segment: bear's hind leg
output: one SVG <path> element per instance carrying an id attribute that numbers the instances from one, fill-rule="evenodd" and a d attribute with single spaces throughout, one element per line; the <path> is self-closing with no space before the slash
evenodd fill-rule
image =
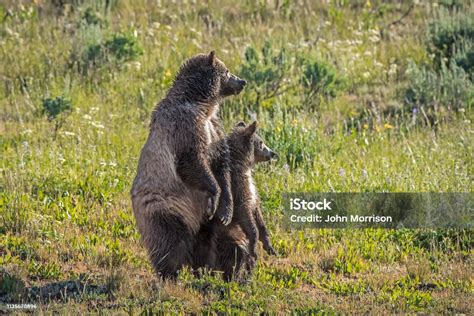
<path id="1" fill-rule="evenodd" d="M 170 214 L 162 213 L 156 213 L 151 217 L 146 225 L 146 232 L 142 232 L 142 239 L 147 249 L 153 267 L 158 276 L 166 278 L 175 278 L 182 267 L 191 263 L 191 254 L 193 243 L 193 237 L 184 223 L 182 219 Z"/>
<path id="2" fill-rule="evenodd" d="M 214 230 L 213 223 L 217 219 L 213 219 L 213 221 L 202 225 L 194 243 L 192 258 L 192 266 L 193 270 L 201 268 L 211 269 L 215 267 L 216 261 L 216 238 Z"/>

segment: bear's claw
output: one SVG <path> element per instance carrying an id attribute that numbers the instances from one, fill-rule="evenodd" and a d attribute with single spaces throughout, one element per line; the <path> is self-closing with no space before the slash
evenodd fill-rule
<path id="1" fill-rule="evenodd" d="M 214 216 L 216 207 L 215 202 L 215 197 L 212 197 L 212 196 L 208 198 L 207 205 L 206 215 L 210 218 L 209 219 L 210 221 L 213 217 Z"/>
<path id="2" fill-rule="evenodd" d="M 232 220 L 233 214 L 233 212 L 228 210 L 219 215 L 219 218 L 224 225 L 226 226 L 230 224 Z"/>

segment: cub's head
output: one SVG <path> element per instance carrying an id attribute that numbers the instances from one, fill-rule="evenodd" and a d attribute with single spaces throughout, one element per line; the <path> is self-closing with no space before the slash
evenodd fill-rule
<path id="1" fill-rule="evenodd" d="M 257 129 L 257 123 L 256 121 L 247 126 L 244 122 L 237 123 L 229 136 L 228 141 L 232 159 L 234 163 L 238 163 L 250 165 L 260 162 L 268 161 L 272 159 L 278 159 L 278 155 L 265 145 L 261 137 L 256 133 Z"/>
<path id="2" fill-rule="evenodd" d="M 239 94 L 243 89 L 246 84 L 246 81 L 229 72 L 225 64 L 216 57 L 214 50 L 207 54 L 199 54 L 194 56 L 185 62 L 181 67 L 177 75 L 174 83 L 174 87 L 181 92 L 186 94 L 188 98 L 199 101 L 216 99 L 216 98 Z"/>

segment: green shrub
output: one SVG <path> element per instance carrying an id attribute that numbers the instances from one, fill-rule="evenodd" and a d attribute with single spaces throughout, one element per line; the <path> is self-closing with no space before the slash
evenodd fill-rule
<path id="1" fill-rule="evenodd" d="M 105 19 L 96 11 L 90 7 L 88 7 L 84 12 L 82 16 L 82 20 L 88 25 L 105 25 L 107 24 Z"/>
<path id="2" fill-rule="evenodd" d="M 309 89 L 320 93 L 325 95 L 334 97 L 336 95 L 337 87 L 342 84 L 342 80 L 338 78 L 334 69 L 328 64 L 321 62 L 315 62 L 306 65 L 301 81 L 304 87 Z"/>
<path id="3" fill-rule="evenodd" d="M 0 272 L 0 296 L 7 296 L 5 297 L 11 299 L 14 301 L 16 301 L 22 297 L 25 291 L 25 283 L 19 277 L 9 273 L 2 269 Z"/>
<path id="4" fill-rule="evenodd" d="M 462 9 L 464 4 L 463 0 L 441 0 L 439 3 L 440 5 L 450 9 Z"/>
<path id="5" fill-rule="evenodd" d="M 412 107 L 420 106 L 426 110 L 431 110 L 438 111 L 442 108 L 453 110 L 458 110 L 464 108 L 470 108 L 473 102 L 473 96 L 474 86 L 463 69 L 455 64 L 455 62 L 451 62 L 449 66 L 442 65 L 439 74 L 425 66 L 420 67 L 412 65 L 410 69 L 410 86 L 405 92 L 405 102 Z"/>
<path id="6" fill-rule="evenodd" d="M 129 34 L 116 34 L 104 42 L 96 44 L 89 45 L 83 58 L 84 65 L 88 68 L 92 66 L 98 66 L 109 63 L 117 65 L 129 61 L 137 59 L 141 55 L 143 54 L 143 50 L 136 37 Z"/>
<path id="7" fill-rule="evenodd" d="M 441 64 L 444 58 L 450 59 L 460 48 L 463 43 L 468 42 L 472 42 L 474 39 L 474 14 L 472 13 L 466 14 L 458 12 L 451 13 L 447 10 L 440 10 L 436 19 L 429 24 L 429 33 L 430 51 L 435 54 L 437 63 Z"/>
<path id="8" fill-rule="evenodd" d="M 252 87 L 248 90 L 254 90 L 256 94 L 254 102 L 258 105 L 263 101 L 280 95 L 285 92 L 291 87 L 288 78 L 291 67 L 291 63 L 285 49 L 278 50 L 273 50 L 271 43 L 266 41 L 260 52 L 253 46 L 249 47 L 245 52 L 245 60 L 240 71 L 240 76 L 246 79 Z"/>
<path id="9" fill-rule="evenodd" d="M 48 118 L 50 121 L 54 119 L 59 115 L 62 113 L 67 114 L 71 112 L 72 108 L 72 104 L 70 100 L 64 97 L 60 96 L 59 96 L 55 98 L 47 98 L 43 100 L 42 105 L 42 113 L 46 114 Z"/>
<path id="10" fill-rule="evenodd" d="M 143 50 L 139 43 L 138 44 L 137 38 L 131 35 L 123 34 L 115 34 L 112 38 L 106 41 L 104 45 L 106 51 L 119 61 L 127 61 L 134 60 L 143 53 Z"/>
<path id="11" fill-rule="evenodd" d="M 318 96 L 326 98 L 335 97 L 339 91 L 341 91 L 345 86 L 345 79 L 338 75 L 334 67 L 328 63 L 323 61 L 315 61 L 313 62 L 306 62 L 304 66 L 303 74 L 300 80 L 301 83 L 305 89 L 305 103 L 308 103 L 313 98 Z"/>
<path id="12" fill-rule="evenodd" d="M 471 80 L 474 79 L 474 43 L 470 41 L 470 43 L 466 45 L 455 54 L 454 59 L 456 63 L 459 67 L 463 68 L 466 73 L 470 76 Z"/>

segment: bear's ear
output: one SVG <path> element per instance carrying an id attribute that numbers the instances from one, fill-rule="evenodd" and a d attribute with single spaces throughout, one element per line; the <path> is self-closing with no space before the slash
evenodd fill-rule
<path id="1" fill-rule="evenodd" d="M 240 121 L 234 125 L 236 126 L 234 127 L 245 127 L 246 126 L 245 122 L 241 121 Z"/>
<path id="2" fill-rule="evenodd" d="M 245 133 L 250 136 L 254 134 L 256 131 L 257 127 L 257 123 L 255 120 L 253 123 L 249 125 L 246 129 L 246 132 Z"/>
<path id="3" fill-rule="evenodd" d="M 209 53 L 208 57 L 209 59 L 209 63 L 211 66 L 214 65 L 216 57 L 215 56 L 215 50 L 213 50 Z"/>

